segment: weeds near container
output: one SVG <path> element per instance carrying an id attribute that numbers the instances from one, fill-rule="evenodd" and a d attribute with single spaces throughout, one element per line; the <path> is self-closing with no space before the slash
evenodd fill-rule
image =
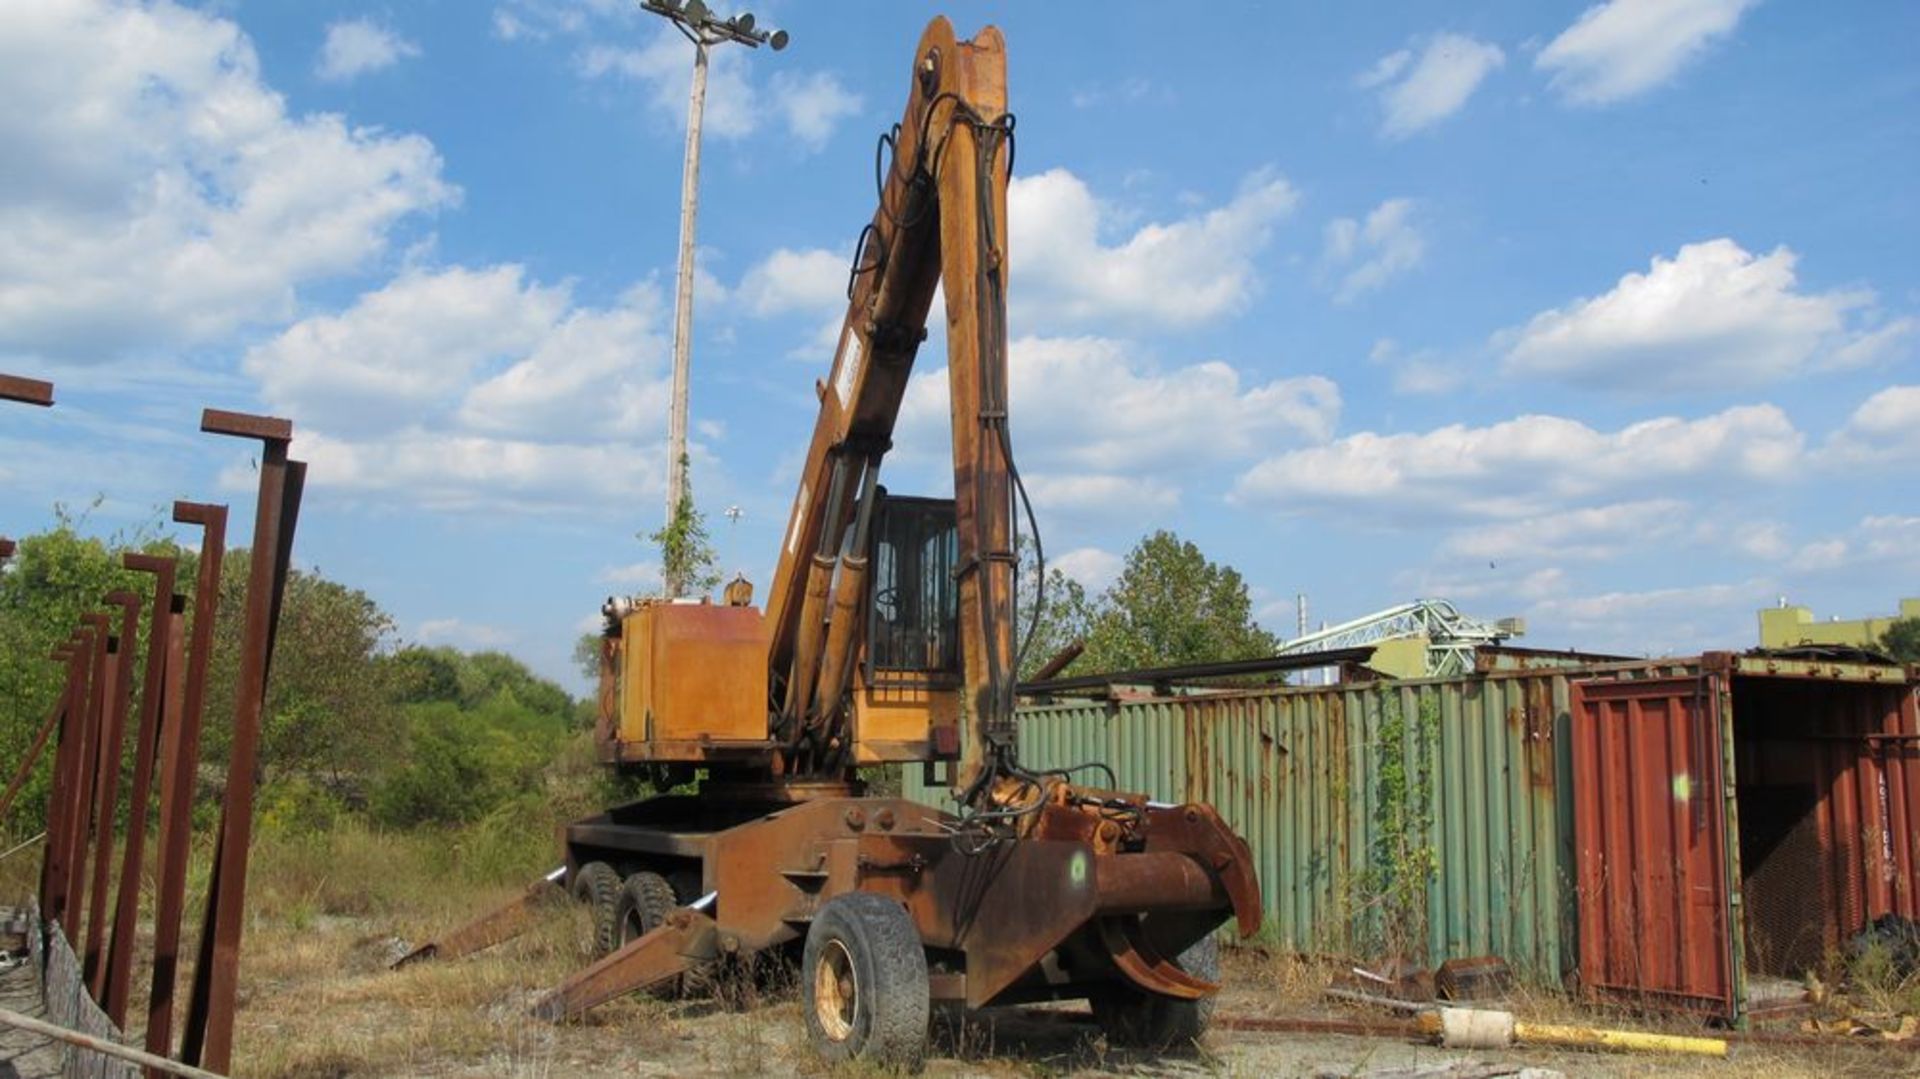
<path id="1" fill-rule="evenodd" d="M 1845 966 L 1849 993 L 1867 1011 L 1884 1014 L 1920 1014 L 1920 972 L 1903 971 L 1894 950 L 1881 940 L 1869 940 L 1857 946 Z"/>
<path id="2" fill-rule="evenodd" d="M 1434 819 L 1434 761 L 1439 735 L 1438 700 L 1424 698 L 1410 726 L 1397 690 L 1383 688 L 1377 696 L 1380 717 L 1378 739 L 1371 747 L 1378 759 L 1378 798 L 1373 809 L 1373 837 L 1359 887 L 1363 899 L 1353 919 L 1365 954 L 1424 956 L 1428 931 L 1427 891 L 1440 866 L 1432 838 Z"/>

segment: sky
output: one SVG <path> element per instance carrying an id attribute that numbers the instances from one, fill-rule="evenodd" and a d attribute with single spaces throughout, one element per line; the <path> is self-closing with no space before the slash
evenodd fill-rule
<path id="1" fill-rule="evenodd" d="M 1885 614 L 1920 587 L 1920 128 L 1920 5 L 1733 0 L 1211 5 L 770 0 L 751 12 L 792 35 L 787 50 L 715 49 L 705 116 L 691 388 L 692 482 L 726 569 L 768 583 L 845 305 L 846 264 L 874 205 L 875 139 L 901 118 L 919 33 L 943 9 L 964 37 L 991 23 L 1005 32 L 1018 143 L 1010 200 L 1011 429 L 1052 565 L 1098 590 L 1142 534 L 1170 528 L 1245 575 L 1264 625 L 1289 637 L 1301 593 L 1316 625 L 1431 596 L 1483 617 L 1526 617 L 1528 645 L 1667 655 L 1756 644 L 1756 610 L 1785 598 L 1825 617 Z M 568 654 L 606 596 L 658 587 L 657 555 L 642 538 L 662 523 L 679 197 L 692 47 L 633 0 L 137 3 L 108 0 L 0 0 L 0 371 L 55 381 L 56 408 L 0 407 L 0 535 L 39 532 L 65 504 L 101 535 L 155 525 L 173 498 L 230 501 L 247 536 L 255 480 L 246 444 L 196 433 L 202 406 L 288 416 L 309 471 L 296 562 L 369 593 L 396 619 L 396 641 L 506 650 L 580 691 Z M 923 346 L 882 481 L 898 493 L 947 495 L 944 340 Z"/>

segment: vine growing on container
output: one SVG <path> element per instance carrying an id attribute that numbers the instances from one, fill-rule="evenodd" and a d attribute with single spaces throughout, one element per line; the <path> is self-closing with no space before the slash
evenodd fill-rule
<path id="1" fill-rule="evenodd" d="M 1440 866 L 1433 840 L 1435 801 L 1435 753 L 1439 737 L 1439 711 L 1437 698 L 1422 696 L 1410 730 L 1399 689 L 1388 687 L 1377 693 L 1380 721 L 1374 749 L 1378 790 L 1373 812 L 1372 840 L 1362 883 L 1370 916 L 1359 922 L 1367 949 L 1377 955 L 1424 956 L 1428 928 L 1427 891 Z"/>

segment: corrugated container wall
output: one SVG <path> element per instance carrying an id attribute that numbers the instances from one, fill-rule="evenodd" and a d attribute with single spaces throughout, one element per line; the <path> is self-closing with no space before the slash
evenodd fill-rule
<path id="1" fill-rule="evenodd" d="M 1029 767 L 1064 767 L 1101 760 L 1116 769 L 1119 786 L 1167 801 L 1210 801 L 1254 849 L 1265 907 L 1267 936 L 1293 951 L 1372 955 L 1398 952 L 1429 966 L 1452 957 L 1498 954 L 1530 980 L 1556 983 L 1573 962 L 1572 870 L 1568 685 L 1562 671 L 1519 671 L 1459 679 L 1276 689 L 1239 693 L 1111 702 L 1070 702 L 1021 709 L 1020 758 Z M 926 789 L 917 770 L 908 768 L 908 795 L 951 809 L 945 788 Z"/>

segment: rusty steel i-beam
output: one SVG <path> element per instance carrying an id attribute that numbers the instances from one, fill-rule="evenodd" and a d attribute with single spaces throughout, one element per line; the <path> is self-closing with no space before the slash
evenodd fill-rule
<path id="1" fill-rule="evenodd" d="M 42 911 L 49 920 L 60 921 L 64 918 L 66 867 L 69 850 L 67 835 L 72 815 L 65 796 L 71 785 L 72 762 L 78 756 L 83 707 L 88 693 L 87 682 L 91 669 L 92 635 L 89 629 L 76 629 L 65 643 L 54 650 L 52 658 L 65 661 L 68 669 L 60 703 L 61 721 L 53 768 L 54 775 L 47 808 L 47 841 L 43 855 L 39 896 Z"/>
<path id="2" fill-rule="evenodd" d="M 163 731 L 161 751 L 159 848 L 155 908 L 155 939 L 145 1047 L 148 1052 L 168 1056 L 171 1047 L 191 833 L 191 806 L 198 767 L 207 675 L 213 646 L 228 510 L 224 505 L 176 501 L 172 520 L 202 528 L 190 645 L 176 628 L 172 636 L 165 692 L 169 721 Z"/>
<path id="3" fill-rule="evenodd" d="M 88 695 L 80 725 L 79 749 L 64 797 L 71 815 L 67 838 L 69 854 L 66 870 L 64 917 L 61 924 L 71 942 L 81 941 L 87 882 L 86 870 L 95 818 L 94 813 L 103 720 L 113 690 L 111 683 L 119 643 L 112 637 L 111 618 L 102 612 L 87 612 L 80 617 L 94 630 Z"/>
<path id="4" fill-rule="evenodd" d="M 147 650 L 141 693 L 141 709 L 129 803 L 127 831 L 104 980 L 105 994 L 101 1002 L 113 1025 L 124 1029 L 144 858 L 146 829 L 156 758 L 156 742 L 164 722 L 164 689 L 174 612 L 180 599 L 173 591 L 177 568 L 175 559 L 132 552 L 123 555 L 123 565 L 130 571 L 153 574 L 154 584 L 148 626 Z"/>
<path id="5" fill-rule="evenodd" d="M 54 403 L 53 392 L 55 386 L 50 382 L 0 373 L 0 399 L 47 408 Z"/>
<path id="6" fill-rule="evenodd" d="M 107 594 L 104 601 L 121 609 L 120 629 L 111 681 L 112 692 L 104 707 L 94 816 L 98 836 L 91 874 L 84 968 L 87 986 L 96 1001 L 103 999 L 105 967 L 104 952 L 114 844 L 114 823 L 116 819 L 126 724 L 133 673 L 133 658 L 141 610 L 141 599 L 134 593 L 117 590 Z"/>
<path id="7" fill-rule="evenodd" d="M 230 1061 L 255 778 L 261 723 L 278 617 L 288 572 L 306 465 L 287 456 L 293 427 L 289 420 L 208 409 L 202 414 L 202 432 L 261 440 L 260 477 L 243 625 L 228 779 L 180 1057 L 187 1062 L 223 1072 Z"/>

